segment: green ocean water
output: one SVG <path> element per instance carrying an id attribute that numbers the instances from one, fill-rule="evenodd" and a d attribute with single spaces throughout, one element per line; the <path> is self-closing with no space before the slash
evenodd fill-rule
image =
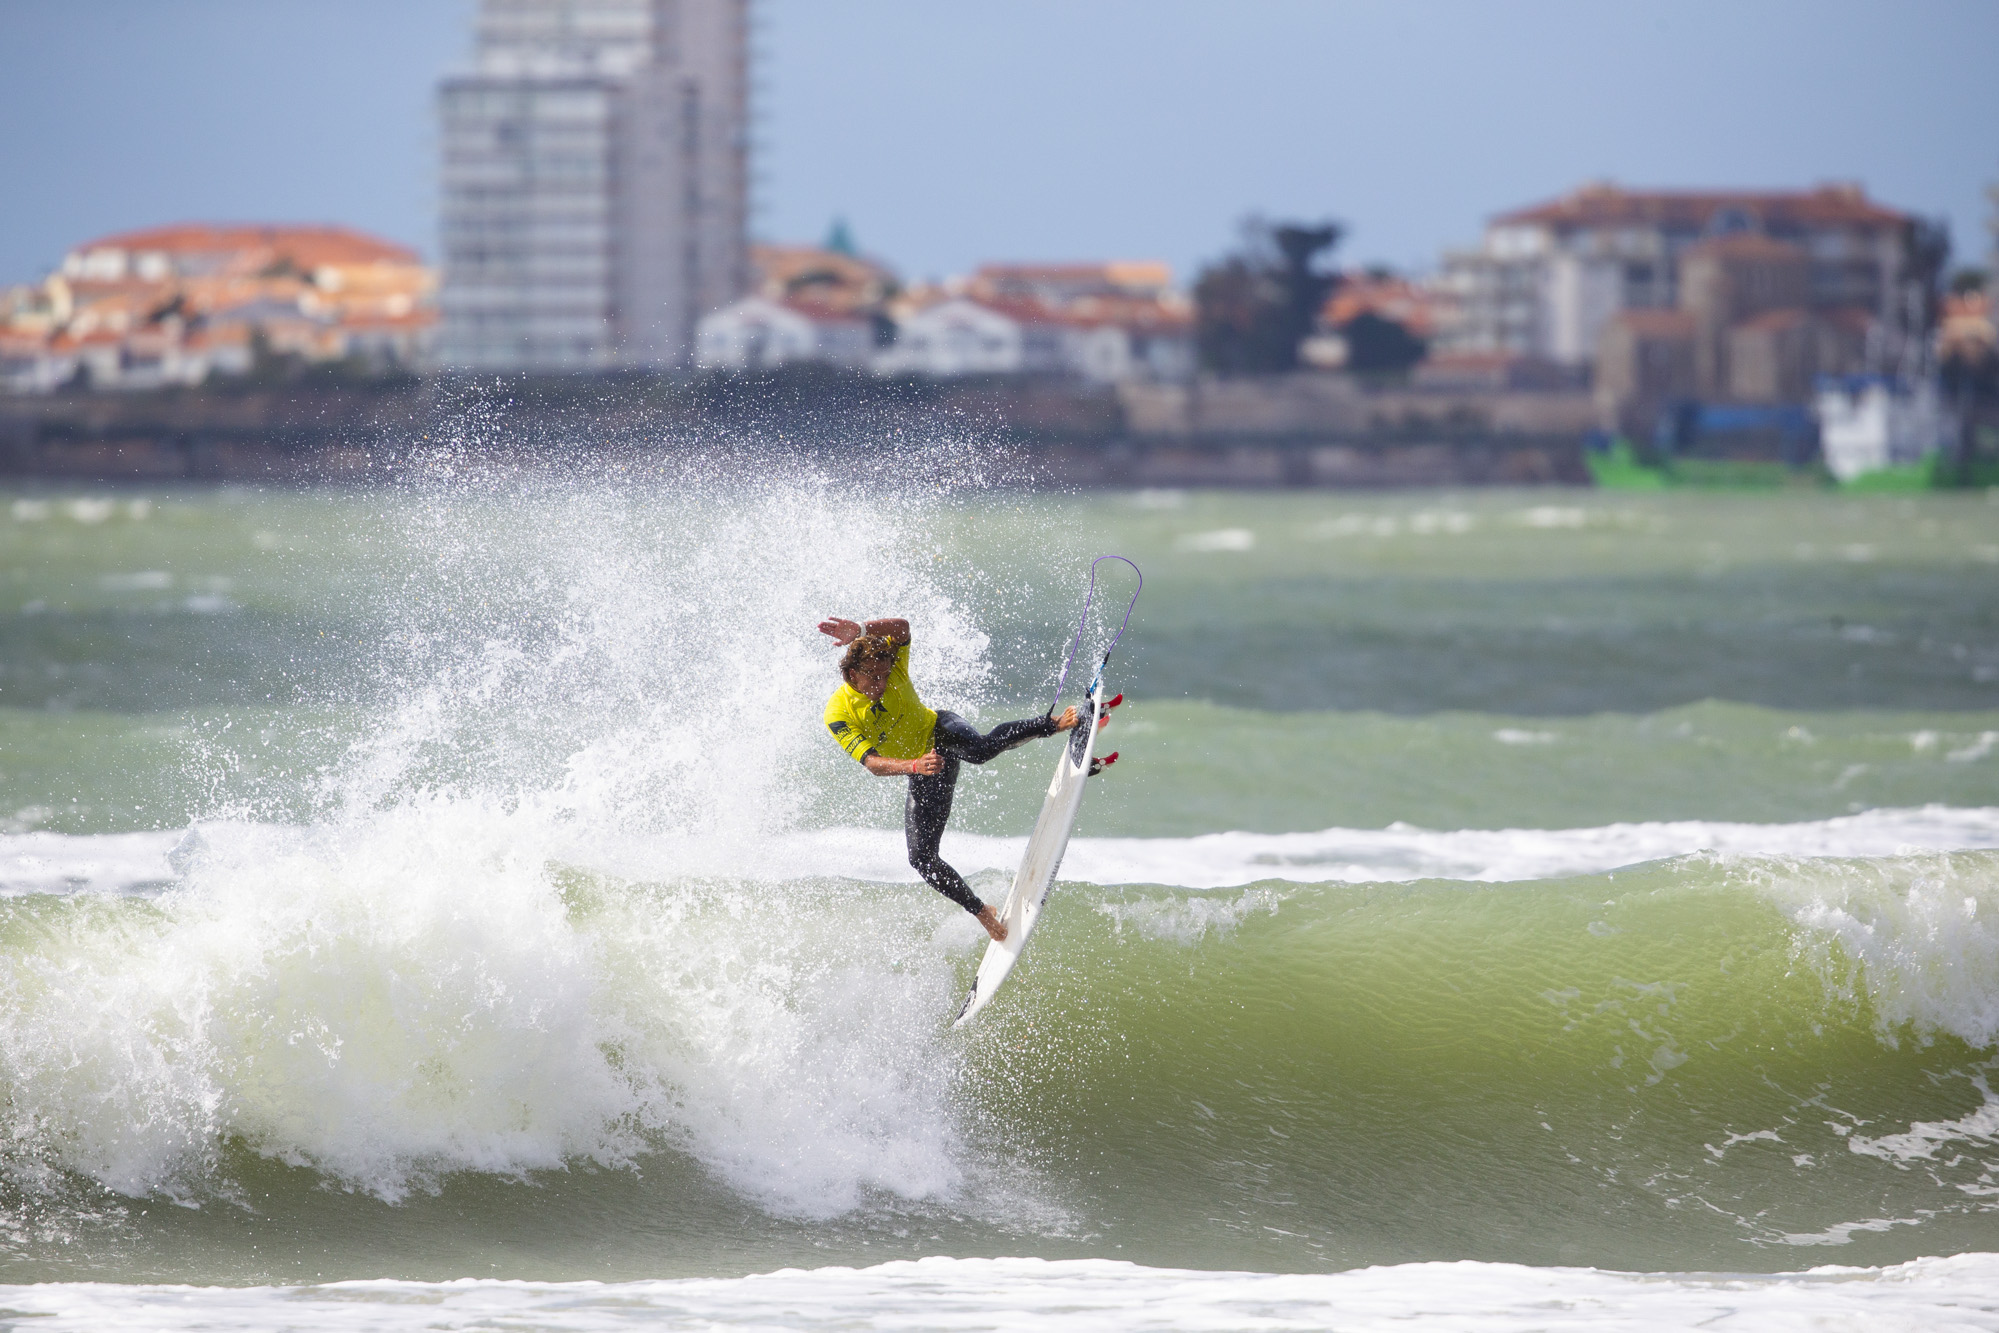
<path id="1" fill-rule="evenodd" d="M 1115 548 L 1141 561 L 1152 583 L 1119 664 L 1133 701 L 1116 743 L 1148 757 L 1098 811 L 1107 833 L 1376 826 L 1399 819 L 1429 827 L 1560 826 L 1646 819 L 1800 820 L 1885 805 L 1985 804 L 1993 787 L 1981 766 L 1948 760 L 1999 724 L 1999 507 L 1983 497 L 1611 496 L 1556 491 L 1384 496 L 1144 492 L 1082 499 L 984 495 L 928 510 L 919 547 L 944 584 L 977 609 L 990 671 L 966 706 L 1011 716 L 1052 683 L 1083 553 Z M 396 689 L 394 654 L 383 653 L 436 572 L 413 546 L 467 523 L 503 535 L 503 503 L 478 493 L 449 502 L 392 492 L 222 491 L 16 494 L 0 534 L 12 603 L 0 627 L 0 717 L 10 761 L 0 775 L 0 809 L 50 811 L 26 822 L 77 833 L 175 824 L 251 790 L 281 802 L 371 723 L 372 708 Z M 429 607 L 437 635 L 479 632 L 477 606 Z M 1045 561 L 1016 553 L 1022 532 L 1054 549 Z M 457 585 L 463 602 L 485 601 L 490 589 Z M 991 832 L 1019 816 L 1008 799 Z"/>
<path id="2" fill-rule="evenodd" d="M 0 1261 L 10 1281 L 721 1275 L 942 1253 L 1120 1257 L 1154 1265 L 1306 1271 L 1445 1257 L 1626 1268 L 1772 1270 L 1999 1248 L 1999 1105 L 1989 1086 L 1999 1015 L 1999 868 L 1977 829 L 1999 801 L 1999 505 L 1984 496 L 1206 493 L 1045 496 L 919 485 L 858 508 L 839 472 L 694 484 L 685 470 L 657 477 L 452 476 L 379 491 L 19 490 L 0 497 L 0 812 L 15 891 L 0 901 L 0 1082 L 7 1090 Z M 822 614 L 910 614 L 925 697 L 988 722 L 1045 707 L 1095 553 L 1137 560 L 1147 584 L 1109 677 L 1129 698 L 1103 743 L 1122 758 L 1089 799 L 1065 881 L 1010 990 L 968 1040 L 946 1030 L 976 957 L 977 935 L 896 865 L 900 790 L 861 773 L 816 731 L 830 668 L 810 626 Z M 954 828 L 991 840 L 1019 836 L 1039 802 L 1044 756 L 1030 749 L 966 776 Z M 1709 834 L 1617 831 L 1702 821 L 1761 851 L 1701 851 Z M 1284 839 L 1351 831 L 1337 857 Z M 1003 892 L 1004 872 L 977 861 L 975 889 Z M 1923 842 L 1961 815 L 1959 846 Z"/>

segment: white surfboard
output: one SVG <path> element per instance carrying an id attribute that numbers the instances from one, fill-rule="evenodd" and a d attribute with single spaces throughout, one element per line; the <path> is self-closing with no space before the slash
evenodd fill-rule
<path id="1" fill-rule="evenodd" d="M 1099 678 L 1083 709 L 1079 725 L 1070 732 L 1058 758 L 1055 772 L 1008 897 L 999 915 L 1007 928 L 1006 940 L 989 942 L 977 972 L 974 985 L 953 1025 L 961 1028 L 987 1004 L 1013 968 L 1031 936 L 1063 856 L 1078 813 L 1094 750 L 1104 686 Z"/>

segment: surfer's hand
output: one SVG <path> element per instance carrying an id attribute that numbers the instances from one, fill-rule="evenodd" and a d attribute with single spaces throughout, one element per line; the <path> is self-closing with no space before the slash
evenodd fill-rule
<path id="1" fill-rule="evenodd" d="M 1056 730 L 1063 731 L 1072 729 L 1079 725 L 1080 719 L 1077 710 L 1073 705 L 1065 709 L 1065 710 L 1056 723 Z"/>
<path id="2" fill-rule="evenodd" d="M 838 646 L 844 647 L 862 634 L 864 628 L 855 621 L 837 617 L 831 617 L 819 623 L 818 630 L 833 638 Z"/>
<path id="3" fill-rule="evenodd" d="M 1008 932 L 1006 924 L 999 920 L 993 908 L 989 905 L 982 905 L 976 918 L 994 942 L 1002 942 L 1006 939 Z"/>
<path id="4" fill-rule="evenodd" d="M 933 750 L 910 762 L 908 771 L 911 775 L 934 776 L 942 771 L 942 760 L 938 753 Z"/>

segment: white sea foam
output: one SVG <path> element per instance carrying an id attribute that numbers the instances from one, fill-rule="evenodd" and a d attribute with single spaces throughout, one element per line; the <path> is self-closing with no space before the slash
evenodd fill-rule
<path id="1" fill-rule="evenodd" d="M 1986 1101 L 1963 1117 L 1941 1122 L 1916 1121 L 1906 1131 L 1870 1137 L 1858 1134 L 1847 1135 L 1847 1141 L 1850 1151 L 1904 1164 L 1920 1160 L 1934 1160 L 1939 1151 L 1950 1151 L 1953 1145 L 1966 1145 L 1979 1152 L 1989 1152 L 1999 1140 L 1999 1101 L 1992 1098 L 1989 1087 L 1981 1085 Z M 1979 1192 L 1991 1192 L 1988 1185 Z"/>
<path id="2" fill-rule="evenodd" d="M 1382 830 L 1331 829 L 1307 833 L 1226 832 L 1179 838 L 1077 837 L 1071 843 L 1061 870 L 1065 880 L 1106 885 L 1143 883 L 1196 889 L 1230 887 L 1266 880 L 1357 883 L 1441 879 L 1500 883 L 1592 873 L 1697 852 L 1796 858 L 1864 858 L 1999 847 L 1999 809 L 1926 806 L 1786 824 L 1681 821 L 1617 824 L 1592 828 L 1431 831 L 1400 824 Z M 620 838 L 599 832 L 549 849 L 573 863 L 645 880 L 661 876 L 782 881 L 835 877 L 877 882 L 913 882 L 900 830 L 838 828 L 743 838 L 679 833 Z M 74 837 L 44 832 L 0 836 L 0 893 L 156 890 L 176 878 L 167 854 L 189 836 L 184 830 Z M 1026 839 L 951 832 L 946 835 L 943 852 L 963 873 L 1012 873 Z"/>
<path id="3" fill-rule="evenodd" d="M 1192 946 L 1211 935 L 1228 935 L 1252 913 L 1274 913 L 1283 899 L 1282 892 L 1266 889 L 1252 889 L 1231 897 L 1206 895 L 1167 899 L 1140 898 L 1134 901 L 1103 901 L 1096 909 L 1113 922 L 1120 935 L 1128 928 L 1143 936 Z"/>
<path id="4" fill-rule="evenodd" d="M 1970 745 L 1948 752 L 1945 757 L 1947 761 L 1959 763 L 1971 763 L 1985 758 L 1993 752 L 1995 745 L 1999 743 L 1999 732 L 1985 731 Z"/>
<path id="5" fill-rule="evenodd" d="M 120 894 L 154 892 L 165 888 L 178 879 L 168 855 L 187 835 L 185 831 L 120 833 L 105 835 L 71 836 L 43 830 L 0 835 L 0 894 L 10 895 L 83 891 Z"/>
<path id="6" fill-rule="evenodd" d="M 1905 1028 L 1924 1040 L 1944 1031 L 1982 1049 L 1999 1042 L 1999 867 L 1991 856 L 1963 860 L 1921 853 L 1880 859 L 1824 863 L 1771 862 L 1746 868 L 1748 879 L 1802 928 L 1801 944 L 1833 993 L 1867 999 L 1885 1040 L 1894 1043 Z"/>
<path id="7" fill-rule="evenodd" d="M 1197 889 L 1231 887 L 1267 880 L 1351 883 L 1439 879 L 1502 883 L 1592 873 L 1706 850 L 1735 855 L 1794 857 L 1880 857 L 1925 850 L 1951 851 L 1999 846 L 1999 808 L 1964 809 L 1931 806 L 1788 824 L 1751 824 L 1699 821 L 1618 824 L 1594 828 L 1431 831 L 1398 824 L 1382 830 L 1334 829 L 1305 833 L 1224 832 L 1181 838 L 1078 837 L 1072 840 L 1060 871 L 1064 880 L 1106 885 L 1143 883 Z M 673 861 L 697 873 L 769 879 L 802 878 L 832 873 L 874 881 L 910 881 L 900 831 L 843 829 L 776 836 L 753 848 L 690 840 L 675 847 Z M 951 832 L 942 846 L 945 856 L 964 873 L 1012 873 L 1026 840 Z M 592 852 L 608 867 L 638 874 L 655 853 L 642 847 L 600 845 Z"/>
<path id="8" fill-rule="evenodd" d="M 659 1145 L 687 1151 L 732 1187 L 779 1213 L 818 1217 L 850 1211 L 876 1196 L 977 1210 L 1001 1185 L 960 1142 L 950 1104 L 953 1058 L 934 1047 L 935 1024 L 956 997 L 955 962 L 975 944 L 976 925 L 913 895 L 789 894 L 773 913 L 767 891 L 688 883 L 651 891 L 551 870 L 536 817 L 483 802 L 432 798 L 331 827 L 216 826 L 155 854 L 161 864 L 125 870 L 181 872 L 143 914 L 69 910 L 77 896 L 16 900 L 35 922 L 38 948 L 0 959 L 0 1073 L 14 1114 L 15 1164 L 55 1163 L 124 1194 L 199 1197 L 217 1182 L 217 1155 L 230 1140 L 393 1201 L 456 1170 L 515 1175 L 586 1160 L 615 1166 Z M 859 928 L 871 944 L 857 961 L 843 944 Z M 134 835 L 71 841 L 128 849 Z"/>
<path id="9" fill-rule="evenodd" d="M 1251 530 L 1239 528 L 1229 528 L 1181 535 L 1175 539 L 1175 549 L 1192 552 L 1206 553 L 1225 552 L 1242 552 L 1252 550 L 1256 543 L 1255 534 Z"/>
<path id="10" fill-rule="evenodd" d="M 503 1172 L 558 1166 L 570 1155 L 622 1161 L 657 1117 L 641 1088 L 609 1071 L 597 1046 L 605 1038 L 588 983 L 589 943 L 567 929 L 537 871 L 487 835 L 457 858 L 439 851 L 472 832 L 466 818 L 434 811 L 381 821 L 363 841 L 267 827 L 202 848 L 186 866 L 194 882 L 158 899 L 156 912 L 109 921 L 89 912 L 42 915 L 43 947 L 8 958 L 1 976 L 0 1061 L 12 1103 L 36 1128 L 19 1133 L 61 1164 L 124 1194 L 183 1194 L 208 1177 L 221 1140 L 232 1135 L 279 1159 L 313 1165 L 355 1186 L 394 1199 L 434 1171 L 457 1167 Z"/>
<path id="11" fill-rule="evenodd" d="M 1406 1264 L 1327 1274 L 1279 1274 L 1149 1268 L 1121 1261 L 927 1258 L 858 1269 L 787 1270 L 743 1278 L 564 1284 L 465 1278 L 454 1282 L 352 1281 L 302 1287 L 203 1288 L 180 1286 L 54 1283 L 0 1288 L 0 1302 L 49 1332 L 288 1333 L 292 1330 L 480 1330 L 502 1327 L 581 1333 L 628 1329 L 1018 1330 L 1039 1333 L 1073 1330 L 1402 1330 L 1414 1326 L 1463 1333 L 1524 1333 L 1528 1330 L 1743 1330 L 1865 1329 L 1877 1333 L 1999 1329 L 1999 1255 L 1974 1253 L 1879 1268 L 1828 1267 L 1774 1275 L 1634 1273 L 1474 1262 Z"/>

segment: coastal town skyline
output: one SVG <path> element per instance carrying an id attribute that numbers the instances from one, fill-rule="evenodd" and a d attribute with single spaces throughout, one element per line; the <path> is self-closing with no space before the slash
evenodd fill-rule
<path id="1" fill-rule="evenodd" d="M 347 224 L 182 221 L 83 241 L 38 283 L 0 287 L 0 388 L 28 394 L 318 382 L 379 390 L 449 375 L 761 374 L 789 366 L 923 383 L 994 378 L 1062 383 L 1083 417 L 1091 392 L 1113 391 L 1097 426 L 1165 436 L 1277 428 L 1331 435 L 1436 423 L 1586 444 L 1598 471 L 1645 439 L 1652 464 L 1695 446 L 1703 435 L 1748 430 L 1761 461 L 1791 469 L 1822 461 L 1840 482 L 1899 466 L 1975 473 L 1994 361 L 1993 261 L 1976 242 L 1954 256 L 1949 221 L 1846 180 L 1724 188 L 1628 188 L 1599 173 L 1488 215 L 1480 238 L 1398 271 L 1350 245 L 1358 225 L 1308 206 L 1239 218 L 1233 247 L 1179 271 L 1129 231 L 1098 252 L 1040 258 L 1018 237 L 941 279 L 861 245 L 841 212 L 818 245 L 768 235 L 752 202 L 770 138 L 759 130 L 774 4 L 729 0 L 480 0 L 464 35 L 469 57 L 448 64 L 433 93 L 438 259 Z M 1138 200 L 1162 175 L 1142 169 L 1147 144 L 1197 145 L 1202 137 L 1171 112 L 1095 169 L 1091 184 L 1128 180 Z M 1005 113 L 1026 114 L 1016 98 L 991 100 L 942 144 L 930 194 L 965 190 L 967 150 Z M 1301 169 L 1326 137 L 1299 133 L 1274 104 L 1239 156 L 1279 150 Z M 1061 161 L 979 176 L 974 191 L 1006 174 L 1012 197 L 1057 199 Z M 884 157 L 849 134 L 833 157 L 852 186 Z M 1680 89 L 1680 131 L 1698 123 L 1699 78 Z M 1060 42 L 1051 57 L 1015 61 L 1016 72 L 1057 70 L 1074 52 Z M 1099 223 L 1079 189 L 1073 218 L 1083 234 Z M 1755 109 L 1768 130 L 1790 109 L 1764 100 Z M 1256 377 L 1238 404 L 1216 382 Z M 1525 469 L 1577 472 L 1549 454 Z M 1078 120 L 1079 146 L 1102 126 Z M 1397 127 L 1354 121 L 1381 139 Z M 866 68 L 900 66 L 878 51 Z"/>
<path id="2" fill-rule="evenodd" d="M 1242 215 L 1335 216 L 1348 225 L 1343 263 L 1433 270 L 1446 250 L 1474 244 L 1488 217 L 1606 177 L 1630 188 L 1790 188 L 1858 179 L 1874 197 L 1950 225 L 1957 263 L 1984 258 L 1983 188 L 1999 171 L 1987 134 L 1997 93 L 1975 55 L 1999 19 L 1987 6 L 1933 3 L 1914 24 L 1865 10 L 1772 6 L 1734 25 L 1704 60 L 1692 55 L 1722 21 L 1721 10 L 1636 6 L 1614 21 L 1556 3 L 1498 25 L 1447 5 L 1449 23 L 1399 19 L 1372 5 L 1329 11 L 1273 4 L 1252 24 L 1222 25 L 1211 11 L 1185 5 L 1143 24 L 1117 5 L 1065 24 L 1017 11 L 1009 21 L 880 3 L 840 14 L 766 0 L 757 9 L 755 237 L 813 242 L 844 218 L 862 247 L 920 281 L 994 261 L 1158 257 L 1184 278 L 1230 245 Z M 31 68 L 0 95 L 19 124 L 87 51 L 111 86 L 4 151 L 10 178 L 60 180 L 0 221 L 0 280 L 31 281 L 93 235 L 184 221 L 315 221 L 362 227 L 437 259 L 434 84 L 469 59 L 470 2 L 344 7 L 338 21 L 308 7 L 198 3 L 178 8 L 172 24 L 132 7 L 96 0 L 61 12 L 9 7 L 0 26 Z M 175 115 L 164 121 L 139 109 L 161 91 L 162 64 L 176 71 Z M 1401 64 L 1404 97 L 1381 97 L 1376 63 Z M 1214 89 L 1196 110 L 1161 95 L 1176 84 Z M 1625 92 L 1608 98 L 1603 66 L 1626 63 Z M 1534 83 L 1565 67 L 1567 102 Z M 1654 80 L 1674 69 L 1681 94 L 1661 103 Z M 1638 126 L 1633 108 L 1649 100 L 1669 113 Z M 239 114 L 262 99 L 284 107 L 274 118 Z M 1275 76 L 1259 82 L 1244 74 L 1262 52 Z M 1315 84 L 1301 61 L 1331 58 Z M 875 78 L 851 78 L 859 49 Z M 272 52 L 303 50 L 312 61 L 272 60 Z M 1642 37 L 1645 55 L 1610 59 Z M 315 96 L 323 82 L 345 89 L 345 98 Z"/>

